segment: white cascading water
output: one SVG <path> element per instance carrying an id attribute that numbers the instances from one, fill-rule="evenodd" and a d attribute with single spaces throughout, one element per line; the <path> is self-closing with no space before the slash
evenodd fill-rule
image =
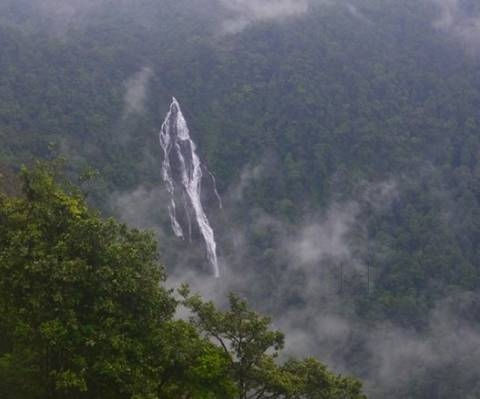
<path id="1" fill-rule="evenodd" d="M 218 202 L 220 210 L 221 209 L 223 209 L 223 205 L 222 201 L 221 196 L 220 196 L 216 186 L 216 181 L 215 177 L 211 172 L 207 170 L 207 171 L 210 176 L 212 180 L 213 186 L 213 190 Z"/>
<path id="2" fill-rule="evenodd" d="M 175 235 L 180 238 L 185 238 L 183 229 L 177 218 L 175 196 L 175 177 L 172 172 L 171 157 L 175 158 L 180 182 L 180 187 L 183 192 L 185 212 L 187 216 L 189 235 L 191 239 L 191 224 L 190 215 L 192 215 L 198 226 L 200 233 L 205 241 L 207 258 L 213 269 L 214 277 L 220 276 L 214 233 L 201 203 L 201 193 L 202 167 L 200 160 L 196 152 L 196 144 L 191 140 L 189 130 L 178 101 L 173 97 L 171 105 L 160 132 L 160 144 L 164 153 L 164 158 L 162 166 L 162 177 L 166 184 L 167 190 L 170 195 L 169 213 L 172 229 Z M 214 191 L 222 203 L 215 186 Z"/>
<path id="3" fill-rule="evenodd" d="M 167 190 L 170 195 L 170 203 L 168 207 L 169 211 L 170 220 L 171 220 L 172 229 L 177 237 L 183 238 L 183 230 L 177 220 L 176 215 L 175 190 L 171 171 L 171 167 L 169 159 L 169 154 L 172 146 L 171 142 L 171 138 L 168 133 L 169 127 L 169 122 L 168 117 L 162 126 L 160 134 L 160 144 L 164 152 L 164 158 L 162 166 L 162 178 L 166 184 Z"/>

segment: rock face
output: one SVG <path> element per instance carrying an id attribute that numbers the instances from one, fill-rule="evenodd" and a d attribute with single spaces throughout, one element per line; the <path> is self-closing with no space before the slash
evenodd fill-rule
<path id="1" fill-rule="evenodd" d="M 196 152 L 196 146 L 192 139 L 184 116 L 177 100 L 173 98 L 170 107 L 159 134 L 160 144 L 164 153 L 164 158 L 162 166 L 162 177 L 166 185 L 167 190 L 170 196 L 168 207 L 172 229 L 177 238 L 192 240 L 192 230 L 197 229 L 205 243 L 207 259 L 212 268 L 214 276 L 218 278 L 220 274 L 216 249 L 216 243 L 214 233 L 203 207 L 201 199 L 202 180 L 205 174 L 212 182 L 215 195 L 218 199 L 221 207 L 221 200 L 216 189 L 214 177 L 202 164 Z M 182 207 L 177 207 L 178 200 L 182 203 Z"/>

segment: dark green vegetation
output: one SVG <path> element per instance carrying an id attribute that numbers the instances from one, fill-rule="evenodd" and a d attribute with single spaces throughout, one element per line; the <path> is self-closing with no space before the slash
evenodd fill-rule
<path id="1" fill-rule="evenodd" d="M 88 17 L 77 18 L 75 24 L 57 26 L 55 18 L 37 18 L 31 0 L 0 0 L 0 162 L 16 167 L 32 157 L 49 158 L 62 154 L 69 158 L 70 174 L 77 174 L 87 164 L 99 170 L 101 178 L 92 189 L 90 199 L 107 214 L 113 214 L 111 192 L 129 192 L 141 185 L 159 186 L 160 153 L 156 136 L 172 94 L 180 100 L 202 156 L 216 175 L 221 194 L 228 198 L 245 170 L 254 176 L 216 226 L 221 252 L 229 267 L 254 277 L 254 283 L 244 291 L 261 306 L 273 308 L 280 314 L 289 306 L 301 308 L 306 300 L 297 293 L 313 278 L 306 270 L 289 268 L 292 259 L 278 255 L 287 234 L 295 235 L 312 214 L 322 214 L 332 205 L 356 201 L 359 209 L 349 238 L 353 256 L 346 260 L 316 259 L 336 278 L 331 298 L 318 293 L 317 312 L 338 303 L 338 311 L 367 331 L 378 323 L 391 323 L 423 338 L 432 335 L 432 313 L 442 299 L 465 293 L 477 299 L 480 291 L 480 113 L 480 73 L 477 44 L 434 26 L 441 17 L 439 2 L 427 0 L 356 0 L 356 15 L 340 0 L 337 6 L 316 5 L 307 14 L 280 21 L 261 21 L 234 35 L 223 35 L 220 24 L 227 12 L 215 0 L 180 0 L 144 0 L 112 9 L 106 1 Z M 422 357 L 417 377 L 402 382 L 402 390 L 381 391 L 380 397 L 418 398 L 478 396 L 480 376 L 465 355 L 430 369 Z M 154 72 L 148 83 L 144 112 L 125 112 L 125 83 L 146 66 Z M 354 338 L 345 349 L 344 361 L 360 375 L 370 376 L 369 354 Z M 463 320 L 451 326 L 462 330 L 465 324 L 478 333 L 479 300 L 474 299 L 468 310 L 457 313 Z M 161 241 L 162 253 L 170 270 L 176 270 L 179 245 Z M 229 227 L 234 225 L 246 238 L 240 262 L 235 255 Z M 468 16 L 479 16 L 478 2 L 463 0 L 456 2 Z M 368 188 L 387 183 L 394 188 L 389 199 Z M 278 224 L 257 224 L 259 211 L 275 220 Z M 288 290 L 274 291 L 281 275 L 288 281 Z M 155 215 L 157 223 L 169 231 L 164 215 Z M 260 164 L 260 174 L 251 172 Z M 159 202 L 157 214 L 164 209 Z"/>
<path id="2" fill-rule="evenodd" d="M 137 230 L 131 230 L 111 219 L 103 219 L 88 208 L 81 193 L 72 187 L 62 188 L 44 166 L 22 172 L 21 194 L 17 196 L 0 195 L 0 394 L 4 399 L 79 398 L 100 399 L 116 398 L 169 398 L 210 399 L 285 398 L 362 399 L 361 386 L 356 380 L 333 375 L 315 359 L 291 360 L 279 365 L 274 359 L 283 346 L 283 334 L 270 328 L 270 320 L 248 309 L 244 301 L 232 295 L 229 309 L 223 312 L 196 296 L 190 296 L 186 287 L 181 290 L 181 302 L 164 286 L 165 274 L 157 259 L 156 245 L 151 235 Z M 174 319 L 173 314 L 180 304 L 191 310 L 191 322 Z"/>

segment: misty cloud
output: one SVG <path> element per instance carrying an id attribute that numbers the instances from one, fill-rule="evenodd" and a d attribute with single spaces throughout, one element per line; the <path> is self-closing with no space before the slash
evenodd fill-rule
<path id="1" fill-rule="evenodd" d="M 242 30 L 251 23 L 259 21 L 276 20 L 298 15 L 307 12 L 309 5 L 308 0 L 220 0 L 225 9 L 229 11 L 230 15 L 223 23 L 224 30 L 228 33 L 236 33 Z"/>
<path id="2" fill-rule="evenodd" d="M 378 211 L 384 210 L 389 207 L 392 203 L 399 195 L 399 185 L 398 181 L 394 179 L 392 179 L 374 183 L 364 181 L 359 184 L 357 189 L 358 195 L 357 201 Z"/>
<path id="3" fill-rule="evenodd" d="M 264 170 L 264 166 L 265 165 L 261 164 L 256 166 L 248 166 L 244 168 L 240 175 L 239 182 L 231 188 L 228 194 L 229 200 L 232 202 L 240 202 L 243 200 L 245 191 L 248 186 L 254 181 L 257 180 L 261 177 Z"/>
<path id="4" fill-rule="evenodd" d="M 168 196 L 166 190 L 161 187 L 154 187 L 138 186 L 134 191 L 123 193 L 114 193 L 111 198 L 112 206 L 116 214 L 120 216 L 122 221 L 133 227 L 145 229 L 151 229 L 159 233 L 163 232 L 161 227 L 165 218 L 165 212 L 162 208 L 162 204 L 167 204 Z"/>
<path id="5" fill-rule="evenodd" d="M 125 111 L 125 116 L 134 113 L 140 114 L 144 112 L 145 103 L 147 96 L 149 82 L 153 75 L 153 70 L 149 67 L 144 67 L 131 77 L 125 84 L 125 93 L 124 97 Z"/>
<path id="6" fill-rule="evenodd" d="M 462 0 L 432 0 L 434 4 L 436 4 L 440 11 L 438 19 L 434 21 L 434 26 L 438 29 L 452 34 L 460 40 L 465 46 L 467 51 L 477 53 L 479 49 L 480 41 L 480 15 L 476 15 L 472 14 L 472 11 L 462 6 Z"/>
<path id="7" fill-rule="evenodd" d="M 386 325 L 378 325 L 375 330 L 367 340 L 368 349 L 372 356 L 371 373 L 369 377 L 371 389 L 379 395 L 391 392 L 402 392 L 403 396 L 407 396 L 407 390 L 412 381 L 424 381 L 429 375 L 433 384 L 436 380 L 430 376 L 436 376 L 440 378 L 442 374 L 454 372 L 460 358 L 464 367 L 461 371 L 463 381 L 473 382 L 471 393 L 473 398 L 480 393 L 480 385 L 478 381 L 477 366 L 480 359 L 480 330 L 478 325 L 465 317 L 465 311 L 472 312 L 477 305 L 478 299 L 473 293 L 457 293 L 444 300 L 439 301 L 431 315 L 428 326 L 422 333 Z"/>
<path id="8" fill-rule="evenodd" d="M 289 251 L 295 259 L 295 263 L 300 266 L 318 262 L 326 256 L 333 257 L 343 257 L 351 255 L 346 240 L 346 236 L 351 229 L 358 211 L 356 204 L 351 204 L 341 207 L 336 206 L 330 209 L 322 223 L 314 223 L 303 228 L 299 234 L 295 235 L 299 238 L 289 244 Z"/>
<path id="9" fill-rule="evenodd" d="M 358 7 L 353 4 L 349 2 L 347 2 L 344 4 L 348 12 L 355 18 L 362 22 L 369 23 L 367 24 L 371 24 L 373 23 L 365 14 L 360 11 Z"/>
<path id="10" fill-rule="evenodd" d="M 329 302 L 315 305 L 309 304 L 302 308 L 292 310 L 276 318 L 276 326 L 286 333 L 286 351 L 297 356 L 316 356 L 341 373 L 355 373 L 361 371 L 367 395 L 373 398 L 393 397 L 406 398 L 411 397 L 412 393 L 409 389 L 417 383 L 424 384 L 430 390 L 439 384 L 437 380 L 454 372 L 461 372 L 460 380 L 471 384 L 473 397 L 480 392 L 477 368 L 480 357 L 480 330 L 478 324 L 465 318 L 459 308 L 466 307 L 471 311 L 471 303 L 476 300 L 473 293 L 459 293 L 437 303 L 428 321 L 427 327 L 421 331 L 405 328 L 386 322 L 378 321 L 369 325 L 360 322 L 351 314 L 342 313 L 343 302 L 340 296 Z M 359 371 L 351 361 L 351 350 L 356 352 L 355 358 L 362 358 L 362 365 Z M 459 371 L 458 364 L 460 359 L 464 367 Z M 439 392 L 439 397 L 446 397 Z"/>

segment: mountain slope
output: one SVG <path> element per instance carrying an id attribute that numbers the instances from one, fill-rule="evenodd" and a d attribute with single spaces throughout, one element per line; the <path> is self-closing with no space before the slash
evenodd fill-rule
<path id="1" fill-rule="evenodd" d="M 287 6 L 269 14 L 249 1 L 235 9 L 222 1 L 206 0 L 194 6 L 190 1 L 141 1 L 112 8 L 107 0 L 92 8 L 72 1 L 69 13 L 77 18 L 58 18 L 48 9 L 13 8 L 13 2 L 2 0 L 0 32 L 0 161 L 15 167 L 32 156 L 47 158 L 60 154 L 69 158 L 73 175 L 89 164 L 99 170 L 102 178 L 91 191 L 91 199 L 107 213 L 115 213 L 134 224 L 154 228 L 159 235 L 162 254 L 173 275 L 200 270 L 204 253 L 176 240 L 170 232 L 161 179 L 162 152 L 157 137 L 172 94 L 181 102 L 194 142 L 216 178 L 226 206 L 222 213 L 209 209 L 219 241 L 220 259 L 227 272 L 220 288 L 205 284 L 210 293 L 235 288 L 254 300 L 257 306 L 279 316 L 279 323 L 298 324 L 308 332 L 305 346 L 326 355 L 339 369 L 349 368 L 370 380 L 377 397 L 442 397 L 477 394 L 476 374 L 462 373 L 476 359 L 477 325 L 479 283 L 480 197 L 479 82 L 476 21 L 479 9 L 473 1 L 402 1 L 312 2 L 307 12 Z M 406 362 L 387 345 L 389 338 L 378 333 L 384 330 L 419 350 L 407 351 Z M 450 344 L 448 356 L 437 358 L 432 347 Z M 470 335 L 468 341 L 451 335 L 458 324 Z M 407 363 L 414 371 L 392 378 Z M 311 321 L 312 315 L 325 322 L 322 330 Z M 337 326 L 343 334 L 328 334 L 329 326 Z M 446 379 L 441 370 L 450 367 L 455 371 Z M 475 353 L 468 360 L 455 353 Z M 393 363 L 392 372 L 378 371 Z M 447 331 L 442 335 L 435 329 L 438 324 Z"/>

